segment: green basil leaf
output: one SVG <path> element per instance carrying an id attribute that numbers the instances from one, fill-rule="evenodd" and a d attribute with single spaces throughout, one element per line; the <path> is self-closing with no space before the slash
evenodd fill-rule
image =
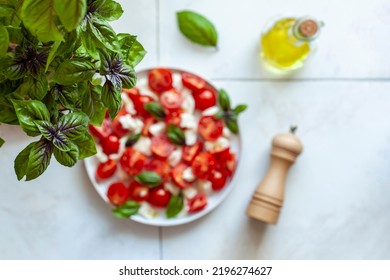
<path id="1" fill-rule="evenodd" d="M 63 107 L 68 109 L 72 109 L 76 106 L 75 105 L 80 97 L 80 95 L 79 90 L 77 84 L 74 84 L 69 86 L 65 86 L 56 84 L 51 89 L 51 90 L 54 95 L 54 99 L 60 103 Z"/>
<path id="2" fill-rule="evenodd" d="M 162 181 L 161 176 L 155 172 L 149 171 L 145 171 L 135 176 L 135 180 L 140 183 L 147 186 L 151 187 L 155 187 L 161 185 Z"/>
<path id="3" fill-rule="evenodd" d="M 54 152 L 53 152 L 56 159 L 59 163 L 65 166 L 70 167 L 74 166 L 76 164 L 79 157 L 79 151 L 77 145 L 73 144 L 75 143 L 70 143 L 69 146 L 69 150 L 67 151 L 61 151 L 60 149 L 56 148 L 54 148 Z"/>
<path id="4" fill-rule="evenodd" d="M 52 45 L 52 46 L 49 52 L 45 70 L 47 72 L 48 69 L 50 65 L 55 57 L 57 53 L 57 51 L 61 44 L 65 42 L 57 41 Z"/>
<path id="5" fill-rule="evenodd" d="M 9 35 L 6 27 L 2 26 L 0 26 L 0 57 L 3 56 L 7 52 L 9 43 Z"/>
<path id="6" fill-rule="evenodd" d="M 140 206 L 137 202 L 130 200 L 115 209 L 112 210 L 112 214 L 117 217 L 119 218 L 123 218 L 127 219 L 131 216 L 137 214 L 140 207 Z"/>
<path id="7" fill-rule="evenodd" d="M 247 109 L 248 106 L 244 104 L 239 104 L 241 105 L 237 105 L 234 109 L 233 111 L 238 115 L 239 114 L 243 112 Z"/>
<path id="8" fill-rule="evenodd" d="M 231 110 L 231 106 L 230 99 L 227 93 L 224 89 L 220 89 L 218 93 L 218 100 L 219 104 L 222 109 L 222 110 L 227 111 Z"/>
<path id="9" fill-rule="evenodd" d="M 201 15 L 197 13 L 190 11 L 182 11 L 177 13 L 177 16 L 179 28 L 183 35 L 191 41 L 198 44 L 206 46 L 212 46 L 217 47 L 218 36 L 217 32 L 214 26 L 208 19 Z"/>
<path id="10" fill-rule="evenodd" d="M 119 45 L 123 59 L 126 63 L 134 67 L 139 64 L 139 62 L 143 59 L 146 54 L 147 53 L 142 45 L 136 40 L 137 36 L 130 35 L 130 34 L 121 33 L 117 35 L 117 37 L 119 41 Z"/>
<path id="11" fill-rule="evenodd" d="M 217 111 L 219 112 L 215 113 L 214 118 L 218 119 L 222 119 L 224 117 L 224 113 L 221 111 Z"/>
<path id="12" fill-rule="evenodd" d="M 50 163 L 50 161 L 53 151 L 53 147 L 52 143 L 43 138 L 37 142 L 36 141 L 31 148 L 28 160 L 28 163 L 26 171 L 26 181 L 32 180 L 40 176 L 47 168 Z"/>
<path id="13" fill-rule="evenodd" d="M 155 102 L 149 102 L 144 105 L 145 110 L 149 112 L 153 117 L 159 120 L 164 120 L 166 116 L 166 114 L 163 108 L 159 103 Z"/>
<path id="14" fill-rule="evenodd" d="M 167 131 L 167 135 L 170 141 L 178 145 L 184 145 L 185 143 L 185 135 L 183 131 L 183 130 L 176 126 L 171 124 L 168 128 Z"/>
<path id="15" fill-rule="evenodd" d="M 59 119 L 57 125 L 57 130 L 61 132 L 68 138 L 71 140 L 75 140 L 82 136 L 86 133 L 88 129 L 89 119 L 87 115 L 81 112 L 73 112 L 65 115 L 62 115 Z"/>
<path id="16" fill-rule="evenodd" d="M 121 86 L 116 85 L 116 87 L 111 81 L 107 80 L 103 87 L 102 92 L 101 98 L 104 105 L 108 108 L 111 119 L 114 119 L 121 107 Z"/>
<path id="17" fill-rule="evenodd" d="M 89 59 L 85 58 L 74 58 L 66 60 L 60 64 L 55 73 L 52 79 L 57 83 L 61 85 L 70 85 L 91 79 L 96 72 L 95 66 Z"/>
<path id="18" fill-rule="evenodd" d="M 128 137 L 128 138 L 125 144 L 126 147 L 130 147 L 132 146 L 140 139 L 141 133 L 138 133 L 134 134 Z"/>
<path id="19" fill-rule="evenodd" d="M 98 90 L 97 87 L 87 87 L 87 89 L 84 94 L 82 100 L 82 111 L 88 115 L 90 119 L 90 123 L 94 125 L 100 126 L 105 117 L 106 109 L 102 101 L 101 100 L 101 94 Z"/>
<path id="20" fill-rule="evenodd" d="M 24 79 L 24 83 L 20 85 L 16 92 L 17 95 L 23 97 L 27 97 L 27 96 L 37 100 L 41 100 L 46 96 L 48 89 L 48 83 L 45 75 L 41 75 L 36 79 L 33 77 L 29 77 Z"/>
<path id="21" fill-rule="evenodd" d="M 91 135 L 87 133 L 85 133 L 82 137 L 77 139 L 75 142 L 78 147 L 79 153 L 78 159 L 81 160 L 87 158 L 96 154 L 97 153 L 96 146 L 95 142 Z"/>
<path id="22" fill-rule="evenodd" d="M 113 21 L 119 19 L 123 13 L 123 10 L 120 4 L 114 1 L 110 0 L 98 0 L 93 3 L 91 8 L 97 7 L 96 8 L 95 13 L 99 14 L 103 18 L 108 21 Z"/>
<path id="23" fill-rule="evenodd" d="M 145 56 L 147 52 L 146 51 L 142 45 L 141 43 L 140 43 L 136 40 L 129 51 L 129 55 L 127 57 L 126 62 L 133 67 L 134 67 L 140 63 L 141 61 Z"/>
<path id="24" fill-rule="evenodd" d="M 88 49 L 89 47 L 93 53 L 96 51 L 96 47 L 99 49 L 108 49 L 115 52 L 118 48 L 118 44 L 116 34 L 112 27 L 104 20 L 93 15 L 88 22 L 86 26 L 86 31 L 83 35 L 83 43 L 87 45 L 84 46 Z M 96 46 L 90 46 L 92 41 Z"/>
<path id="25" fill-rule="evenodd" d="M 71 31 L 77 27 L 85 16 L 87 9 L 87 4 L 85 0 L 74 0 L 70 1 L 58 0 L 54 0 L 54 8 L 57 14 L 65 28 L 69 31 Z"/>
<path id="26" fill-rule="evenodd" d="M 169 202 L 167 207 L 166 214 L 167 218 L 173 218 L 177 216 L 180 213 L 184 206 L 184 202 L 183 198 L 179 195 L 175 195 L 173 196 L 172 196 Z"/>
<path id="27" fill-rule="evenodd" d="M 10 99 L 8 98 L 4 95 L 0 94 L 0 106 L 1 110 L 0 117 L 0 123 L 12 124 L 14 125 L 19 124 L 18 118 L 15 111 L 14 107 Z"/>
<path id="28" fill-rule="evenodd" d="M 239 133 L 239 129 L 237 120 L 231 119 L 227 120 L 225 120 L 226 125 L 231 132 L 235 134 L 238 134 Z"/>
<path id="29" fill-rule="evenodd" d="M 38 129 L 43 137 L 47 139 L 48 141 L 52 142 L 54 138 L 54 134 L 56 133 L 56 129 L 53 126 L 49 121 L 34 121 L 35 124 Z"/>
<path id="30" fill-rule="evenodd" d="M 119 69 L 118 74 L 122 82 L 123 89 L 124 88 L 129 89 L 133 88 L 136 84 L 137 78 L 135 71 L 134 71 L 133 67 L 130 66 L 126 64 L 122 64 L 120 68 Z"/>
<path id="31" fill-rule="evenodd" d="M 56 41 L 63 41 L 63 37 L 56 25 L 55 19 L 54 15 L 55 15 L 53 0 L 24 0 L 22 11 L 22 15 L 23 23 L 27 29 L 41 41 L 43 42 Z"/>
<path id="32" fill-rule="evenodd" d="M 43 120 L 50 121 L 50 115 L 44 103 L 36 100 L 30 100 L 26 101 L 18 100 L 12 100 L 19 123 L 23 130 L 30 136 L 39 136 L 40 132 L 33 121 L 39 120 Z"/>
<path id="33" fill-rule="evenodd" d="M 0 136 L 0 149 L 2 147 L 5 142 L 4 139 L 3 140 Z"/>
<path id="34" fill-rule="evenodd" d="M 14 169 L 17 176 L 17 178 L 19 181 L 26 175 L 28 166 L 29 158 L 31 150 L 36 144 L 36 142 L 32 142 L 34 143 L 31 143 L 24 149 L 18 154 L 14 162 Z"/>

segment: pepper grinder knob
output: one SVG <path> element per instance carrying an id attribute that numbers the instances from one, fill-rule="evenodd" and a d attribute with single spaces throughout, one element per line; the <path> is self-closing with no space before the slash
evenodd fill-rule
<path id="1" fill-rule="evenodd" d="M 268 169 L 263 179 L 256 189 L 253 195 L 247 211 L 247 215 L 252 218 L 265 222 L 265 223 L 276 224 L 284 201 L 285 185 L 287 174 L 290 168 L 295 161 L 298 155 L 302 152 L 303 148 L 301 141 L 294 135 L 297 128 L 292 126 L 289 133 L 282 133 L 277 135 L 273 138 L 271 151 L 270 155 L 271 159 Z"/>

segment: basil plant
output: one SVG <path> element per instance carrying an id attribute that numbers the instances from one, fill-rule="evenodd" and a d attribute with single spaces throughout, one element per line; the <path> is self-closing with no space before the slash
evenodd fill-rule
<path id="1" fill-rule="evenodd" d="M 0 0 L 0 123 L 19 125 L 28 136 L 34 137 L 33 142 L 23 149 L 15 159 L 14 166 L 18 180 L 24 178 L 28 181 L 39 177 L 47 168 L 53 155 L 58 162 L 65 166 L 71 167 L 78 161 L 96 153 L 95 144 L 87 129 L 89 124 L 100 125 L 105 117 L 107 108 L 111 118 L 115 117 L 121 106 L 121 88 L 132 88 L 136 82 L 135 66 L 141 61 L 146 52 L 135 36 L 128 34 L 117 34 L 108 22 L 119 19 L 123 12 L 120 4 L 112 0 Z M 5 142 L 0 137 L 0 146 Z"/>

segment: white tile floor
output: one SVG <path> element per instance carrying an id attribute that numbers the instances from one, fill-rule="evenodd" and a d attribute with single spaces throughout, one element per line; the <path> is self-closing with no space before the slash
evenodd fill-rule
<path id="1" fill-rule="evenodd" d="M 0 259 L 192 259 L 331 259 L 390 259 L 390 221 L 389 217 L 390 197 L 390 63 L 390 42 L 387 35 L 390 24 L 390 2 L 386 0 L 357 1 L 281 0 L 212 0 L 121 0 L 125 13 L 122 19 L 113 24 L 117 31 L 137 34 L 149 53 L 138 69 L 162 65 L 188 69 L 210 78 L 219 86 L 227 89 L 235 102 L 244 102 L 250 105 L 249 110 L 242 116 L 241 125 L 243 144 L 242 163 L 237 173 L 238 179 L 230 196 L 212 213 L 194 223 L 174 228 L 160 229 L 112 218 L 107 207 L 94 191 L 86 176 L 82 163 L 71 169 L 59 166 L 54 160 L 46 173 L 38 180 L 28 183 L 16 181 L 12 164 L 14 157 L 29 142 L 18 129 L 5 126 L 0 126 L 0 136 L 8 140 L 0 152 Z M 312 14 L 325 21 L 326 25 L 318 43 L 319 48 L 303 70 L 295 75 L 281 80 L 264 72 L 258 60 L 258 41 L 261 30 L 268 18 L 281 13 L 291 13 L 297 15 Z M 253 191 L 266 169 L 271 138 L 277 133 L 287 129 L 291 123 L 299 125 L 298 135 L 306 148 L 289 175 L 285 204 L 279 224 L 275 226 L 268 226 L 248 219 L 244 212 Z M 193 9 L 206 15 L 215 23 L 220 35 L 219 51 L 202 48 L 187 42 L 180 34 L 176 26 L 175 12 L 184 9 Z"/>

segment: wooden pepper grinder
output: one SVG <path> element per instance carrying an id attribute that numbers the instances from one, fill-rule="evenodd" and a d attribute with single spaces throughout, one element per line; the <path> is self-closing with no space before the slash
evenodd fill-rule
<path id="1" fill-rule="evenodd" d="M 303 147 L 301 142 L 294 134 L 297 128 L 298 127 L 291 127 L 290 133 L 283 133 L 279 134 L 273 138 L 270 156 L 271 156 L 271 161 L 266 174 L 254 193 L 247 211 L 248 216 L 270 224 L 276 224 L 283 204 L 285 188 L 285 183 L 288 171 L 291 166 L 295 161 L 296 157 L 302 152 Z"/>

